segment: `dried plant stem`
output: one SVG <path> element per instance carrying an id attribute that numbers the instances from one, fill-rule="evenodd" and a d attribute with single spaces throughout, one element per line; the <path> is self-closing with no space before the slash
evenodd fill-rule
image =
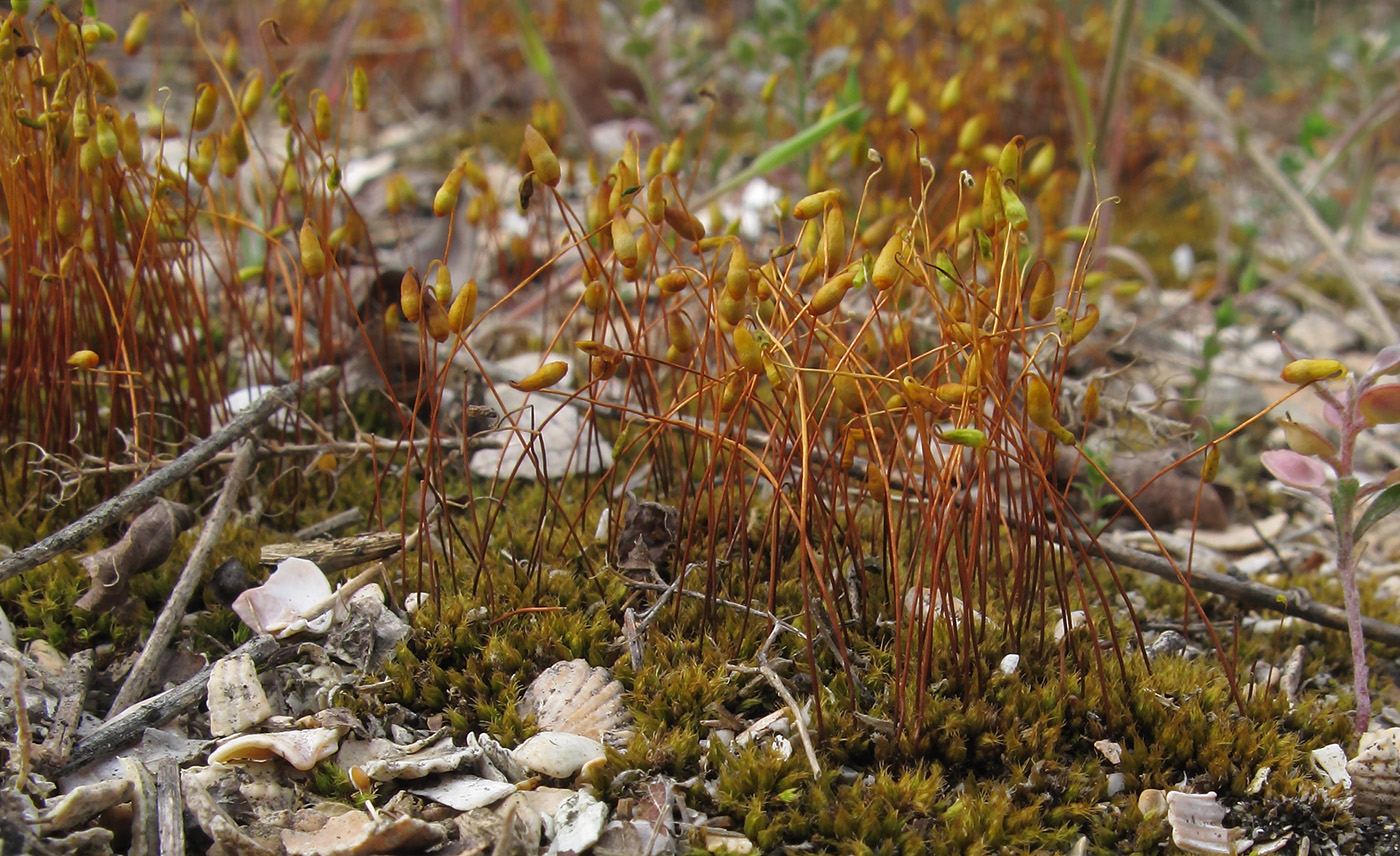
<path id="1" fill-rule="evenodd" d="M 328 385 L 341 375 L 337 366 L 323 366 L 305 375 L 302 379 L 288 383 L 267 394 L 224 426 L 194 446 L 174 461 L 98 506 L 86 515 L 54 534 L 0 561 L 0 582 L 37 566 L 83 542 L 90 534 L 107 526 L 158 496 L 169 487 L 215 457 L 220 451 L 251 433 L 277 410 L 293 402 L 300 394 Z"/>
<path id="2" fill-rule="evenodd" d="M 789 708 L 814 777 L 820 777 L 820 767 L 806 723 L 805 717 L 795 699 L 769 664 L 767 652 L 781 628 L 775 625 L 757 656 L 759 671 Z"/>
<path id="3" fill-rule="evenodd" d="M 185 614 L 189 602 L 202 578 L 210 557 L 234 508 L 242 487 L 253 471 L 254 443 L 246 439 L 240 443 L 218 499 L 182 572 L 153 627 L 145 646 L 112 703 L 107 716 L 108 720 L 136 702 L 145 692 L 163 654 L 168 646 Z"/>

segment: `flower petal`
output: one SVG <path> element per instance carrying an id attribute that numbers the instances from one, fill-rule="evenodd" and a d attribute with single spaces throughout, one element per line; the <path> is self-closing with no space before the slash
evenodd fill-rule
<path id="1" fill-rule="evenodd" d="M 1305 490 L 1321 487 L 1327 482 L 1328 470 L 1324 465 L 1313 458 L 1286 449 L 1265 451 L 1260 456 L 1262 463 L 1275 478 L 1292 487 Z"/>

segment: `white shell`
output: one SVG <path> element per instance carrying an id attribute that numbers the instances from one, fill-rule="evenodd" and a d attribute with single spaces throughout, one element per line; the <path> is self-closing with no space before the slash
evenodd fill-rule
<path id="1" fill-rule="evenodd" d="M 332 593 L 329 581 L 315 563 L 302 558 L 289 558 L 282 561 L 263 585 L 241 592 L 232 605 L 233 611 L 255 632 L 272 634 L 282 639 L 304 630 L 319 634 L 327 632 L 334 618 L 331 610 L 308 621 L 305 614 L 329 599 Z"/>
<path id="2" fill-rule="evenodd" d="M 211 733 L 217 738 L 245 731 L 272 716 L 273 710 L 259 681 L 256 667 L 249 655 L 221 658 L 214 663 L 208 682 L 208 701 Z"/>
<path id="3" fill-rule="evenodd" d="M 476 745 L 456 746 L 449 734 L 432 741 L 419 741 L 408 746 L 403 746 L 381 738 L 368 741 L 350 741 L 341 748 L 337 761 L 343 768 L 358 764 L 371 779 L 379 782 L 422 778 L 428 775 L 452 772 L 481 759 L 483 751 Z"/>
<path id="4" fill-rule="evenodd" d="M 1173 843 L 1184 851 L 1205 856 L 1233 856 L 1237 852 L 1235 842 L 1241 833 L 1239 829 L 1227 829 L 1223 825 L 1226 809 L 1217 802 L 1215 792 L 1196 794 L 1173 791 L 1166 794 L 1168 820 L 1171 827 Z"/>
<path id="5" fill-rule="evenodd" d="M 1122 754 L 1122 746 L 1115 742 L 1103 739 L 1097 741 L 1093 744 L 1096 750 L 1110 763 L 1116 765 L 1121 762 Z"/>
<path id="6" fill-rule="evenodd" d="M 1400 728 L 1391 728 L 1361 735 L 1357 756 L 1348 763 L 1346 768 L 1351 777 L 1353 796 L 1353 812 L 1361 816 L 1400 815 Z"/>
<path id="7" fill-rule="evenodd" d="M 607 757 L 604 746 L 598 741 L 588 737 L 564 732 L 540 732 L 515 748 L 511 754 L 524 768 L 555 778 L 573 777 L 586 763 Z"/>
<path id="8" fill-rule="evenodd" d="M 1314 750 L 1310 754 L 1311 763 L 1318 773 L 1324 777 L 1330 785 L 1340 784 L 1347 788 L 1351 788 L 1352 782 L 1351 777 L 1347 770 L 1348 759 L 1344 748 L 1339 743 L 1332 743 Z"/>
<path id="9" fill-rule="evenodd" d="M 1013 675 L 1018 669 L 1021 659 L 1020 654 L 1006 654 L 1001 660 L 998 668 L 1001 673 L 1008 676 Z"/>
<path id="10" fill-rule="evenodd" d="M 421 852 L 432 848 L 441 843 L 446 834 L 436 825 L 411 817 L 392 819 L 383 816 L 375 818 L 361 811 L 349 811 L 329 819 L 321 829 L 314 832 L 301 832 L 289 829 L 281 831 L 282 841 L 288 856 L 368 856 L 375 854 L 405 851 Z"/>
<path id="11" fill-rule="evenodd" d="M 428 798 L 458 811 L 467 811 L 491 805 L 517 791 L 515 785 L 468 775 L 448 778 L 430 787 L 414 788 L 410 789 L 410 793 Z"/>
<path id="12" fill-rule="evenodd" d="M 555 663 L 539 675 L 525 692 L 518 708 L 522 716 L 533 713 L 540 728 L 545 731 L 566 732 L 602 741 L 607 733 L 623 727 L 629 718 L 622 701 L 623 689 L 620 683 L 612 679 L 608 668 L 592 667 L 584 659 Z"/>
<path id="13" fill-rule="evenodd" d="M 334 754 L 337 750 L 343 731 L 337 728 L 313 728 L 266 734 L 248 734 L 232 738 L 221 745 L 210 754 L 209 762 L 226 764 L 268 761 L 278 756 L 299 770 L 309 771 L 320 761 Z"/>
<path id="14" fill-rule="evenodd" d="M 555 832 L 547 852 L 548 856 L 564 853 L 576 854 L 582 853 L 596 843 L 609 815 L 608 807 L 585 790 L 577 792 L 565 799 L 554 813 L 553 817 Z"/>

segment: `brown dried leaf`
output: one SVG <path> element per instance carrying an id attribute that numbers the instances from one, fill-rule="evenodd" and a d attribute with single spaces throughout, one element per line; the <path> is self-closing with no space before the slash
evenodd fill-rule
<path id="1" fill-rule="evenodd" d="M 129 581 L 132 576 L 158 567 L 169 556 L 177 536 L 192 525 L 195 519 L 194 513 L 185 505 L 158 498 L 153 505 L 133 520 L 123 537 L 115 544 L 80 559 L 79 564 L 92 578 L 92 586 L 75 604 L 88 612 L 109 611 L 121 616 L 130 614 L 134 609 L 129 593 Z"/>

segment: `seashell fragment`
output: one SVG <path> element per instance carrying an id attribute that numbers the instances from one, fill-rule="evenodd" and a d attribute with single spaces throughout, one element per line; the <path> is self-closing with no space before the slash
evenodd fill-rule
<path id="1" fill-rule="evenodd" d="M 74 828 L 110 808 L 131 801 L 134 785 L 130 779 L 118 778 L 78 787 L 44 810 L 38 819 L 39 829 L 44 836 Z"/>
<path id="2" fill-rule="evenodd" d="M 258 679 L 257 670 L 250 655 L 224 657 L 214 663 L 208 681 L 208 704 L 210 716 L 210 729 L 213 736 L 223 737 L 245 731 L 270 717 L 274 713 Z"/>
<path id="3" fill-rule="evenodd" d="M 366 742 L 350 741 L 340 750 L 337 760 L 342 766 L 359 765 L 372 780 L 383 782 L 405 779 L 419 779 L 431 774 L 448 773 L 459 769 L 465 764 L 475 763 L 481 759 L 482 751 L 478 745 L 456 746 L 450 734 L 431 741 L 420 741 L 405 747 L 379 738 Z"/>
<path id="4" fill-rule="evenodd" d="M 332 595 L 331 585 L 315 562 L 299 558 L 289 558 L 282 561 L 263 585 L 242 592 L 234 601 L 231 609 L 254 631 L 285 638 L 303 630 L 318 634 L 326 633 L 335 617 L 332 610 L 308 618 L 307 613 L 325 603 Z"/>
<path id="5" fill-rule="evenodd" d="M 490 805 L 508 796 L 517 790 L 513 784 L 494 781 L 476 776 L 467 775 L 448 778 L 432 786 L 410 789 L 410 793 L 427 798 L 456 810 L 465 812 Z"/>
<path id="6" fill-rule="evenodd" d="M 395 819 L 384 817 L 375 818 L 361 811 L 349 811 L 331 818 L 316 832 L 304 832 L 288 829 L 282 831 L 281 836 L 288 856 L 363 856 L 404 851 L 419 852 L 431 849 L 443 841 L 445 834 L 438 826 L 416 818 L 406 816 Z"/>
<path id="7" fill-rule="evenodd" d="M 1167 810 L 1165 795 L 1160 789 L 1145 789 L 1140 793 L 1137 803 L 1140 813 L 1146 818 L 1159 815 Z"/>
<path id="8" fill-rule="evenodd" d="M 1400 727 L 1361 734 L 1357 756 L 1345 766 L 1351 777 L 1353 796 L 1353 813 L 1360 816 L 1400 815 Z"/>
<path id="9" fill-rule="evenodd" d="M 574 793 L 563 801 L 553 815 L 555 833 L 547 852 L 547 856 L 557 856 L 564 853 L 575 854 L 582 853 L 594 845 L 608 819 L 609 808 L 585 790 Z"/>
<path id="10" fill-rule="evenodd" d="M 566 732 L 602 741 L 605 735 L 624 726 L 629 718 L 622 701 L 623 688 L 620 683 L 612 679 L 610 671 L 602 667 L 592 667 L 583 659 L 555 663 L 540 674 L 527 689 L 519 705 L 519 712 L 523 716 L 533 713 L 540 728 L 545 731 Z"/>
<path id="11" fill-rule="evenodd" d="M 525 741 L 511 753 L 515 760 L 529 770 L 554 778 L 565 778 L 575 775 L 586 763 L 606 757 L 606 750 L 600 742 L 591 738 L 565 732 L 546 732 L 538 733 Z"/>
<path id="12" fill-rule="evenodd" d="M 1196 794 L 1174 791 L 1167 793 L 1168 821 L 1172 829 L 1172 840 L 1175 845 L 1185 851 L 1203 856 L 1233 856 L 1237 853 L 1236 842 L 1242 832 L 1238 829 L 1227 829 L 1222 825 L 1226 809 L 1217 802 L 1215 792 Z"/>
<path id="13" fill-rule="evenodd" d="M 1010 676 L 1016 672 L 1019 666 L 1021 659 L 1020 654 L 1006 654 L 1000 661 L 998 669 L 1003 675 Z"/>
<path id="14" fill-rule="evenodd" d="M 1340 744 L 1332 743 L 1314 750 L 1310 753 L 1310 759 L 1313 767 L 1329 784 L 1334 785 L 1340 784 L 1347 788 L 1352 787 L 1352 779 L 1347 770 L 1348 761 L 1345 750 Z"/>
<path id="15" fill-rule="evenodd" d="M 1115 742 L 1103 739 L 1097 741 L 1093 744 L 1095 749 L 1110 763 L 1116 765 L 1120 763 L 1122 758 L 1122 746 Z"/>
<path id="16" fill-rule="evenodd" d="M 312 728 L 307 729 L 266 734 L 248 734 L 232 738 L 210 753 L 209 762 L 223 764 L 257 762 L 265 762 L 277 756 L 301 771 L 309 771 L 320 761 L 334 754 L 337 750 L 343 731 L 337 728 Z"/>

